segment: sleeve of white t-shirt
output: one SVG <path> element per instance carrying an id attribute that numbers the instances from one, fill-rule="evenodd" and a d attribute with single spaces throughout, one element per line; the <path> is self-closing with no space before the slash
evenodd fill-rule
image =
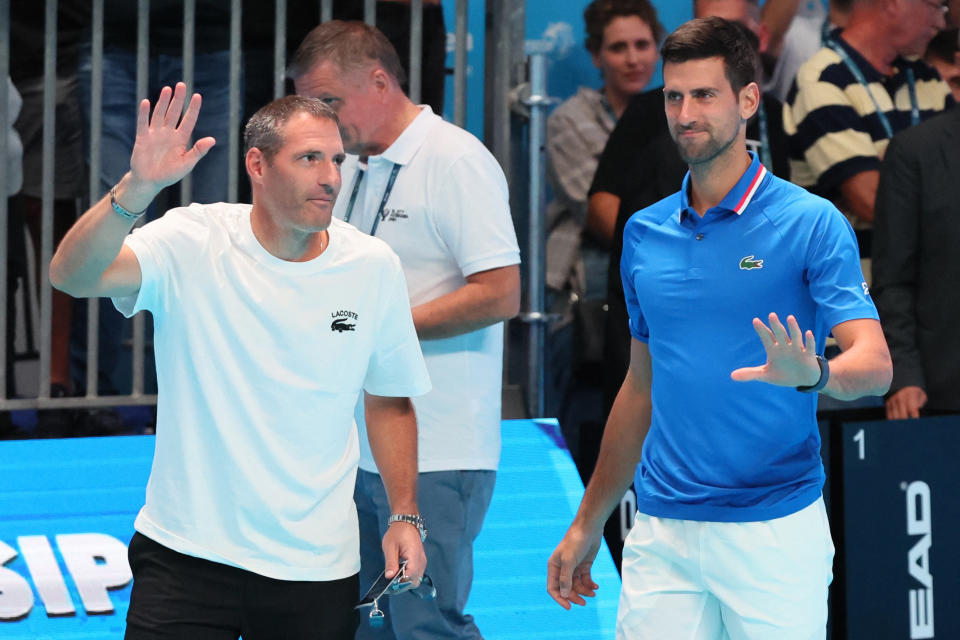
<path id="1" fill-rule="evenodd" d="M 202 222 L 203 212 L 190 207 L 171 210 L 161 217 L 135 230 L 125 238 L 124 244 L 134 252 L 140 267 L 141 283 L 137 293 L 126 297 L 116 297 L 112 299 L 114 305 L 125 317 L 130 317 L 142 310 L 147 310 L 155 313 L 164 306 L 166 299 L 164 292 L 168 290 L 176 272 L 175 264 L 194 258 L 197 254 L 197 245 L 204 244 L 209 229 Z"/>
<path id="2" fill-rule="evenodd" d="M 482 146 L 477 150 L 472 150 L 460 156 L 450 164 L 437 192 L 432 194 L 435 204 L 436 225 L 465 277 L 486 270 L 520 263 L 520 253 L 510 212 L 507 184 L 501 168 L 492 155 Z"/>
<path id="3" fill-rule="evenodd" d="M 391 252 L 381 280 L 377 299 L 380 303 L 375 342 L 369 361 L 363 387 L 366 392 L 374 395 L 394 397 L 413 397 L 422 395 L 431 390 L 431 384 L 413 322 L 406 283 L 398 256 Z"/>

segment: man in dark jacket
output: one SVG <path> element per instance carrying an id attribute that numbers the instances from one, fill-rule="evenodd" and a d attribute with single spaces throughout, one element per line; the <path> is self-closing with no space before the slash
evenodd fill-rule
<path id="1" fill-rule="evenodd" d="M 956 178 L 960 173 L 960 110 L 955 109 L 896 135 L 888 147 L 881 170 L 874 227 L 873 268 L 873 294 L 893 360 L 893 383 L 885 404 L 888 419 L 916 418 L 925 413 L 960 412 L 960 337 L 955 330 L 957 314 L 960 310 L 960 256 L 956 249 L 960 241 L 960 185 Z"/>

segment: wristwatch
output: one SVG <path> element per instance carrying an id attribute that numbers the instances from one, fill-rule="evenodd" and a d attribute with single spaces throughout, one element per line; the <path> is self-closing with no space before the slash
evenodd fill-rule
<path id="1" fill-rule="evenodd" d="M 820 378 L 814 385 L 804 386 L 797 386 L 795 390 L 802 392 L 807 392 L 811 393 L 820 391 L 828 382 L 830 373 L 828 360 L 824 356 L 817 354 L 816 359 L 820 369 Z"/>
<path id="2" fill-rule="evenodd" d="M 391 514 L 387 521 L 388 527 L 394 523 L 399 522 L 407 523 L 416 526 L 419 532 L 422 543 L 425 540 L 427 536 L 427 531 L 423 517 L 419 514 Z"/>
<path id="3" fill-rule="evenodd" d="M 116 193 L 117 185 L 116 185 L 110 189 L 110 201 L 113 211 L 124 219 L 131 221 L 139 220 L 144 214 L 146 210 L 139 212 L 130 212 L 119 204 L 116 198 Z"/>

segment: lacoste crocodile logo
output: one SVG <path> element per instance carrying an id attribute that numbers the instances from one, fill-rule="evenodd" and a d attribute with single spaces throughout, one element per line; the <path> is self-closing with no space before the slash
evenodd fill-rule
<path id="1" fill-rule="evenodd" d="M 338 332 L 351 331 L 355 331 L 355 323 L 348 323 L 347 319 L 343 318 L 340 318 L 333 321 L 331 325 L 331 329 Z"/>
<path id="2" fill-rule="evenodd" d="M 358 315 L 354 312 L 346 310 L 341 310 L 331 313 L 331 315 L 334 319 L 331 325 L 331 330 L 340 333 L 347 331 L 356 331 L 356 322 L 350 322 L 351 319 L 355 321 L 358 319 Z"/>
<path id="3" fill-rule="evenodd" d="M 759 269 L 763 268 L 763 259 L 755 259 L 755 255 L 749 255 L 742 258 L 739 264 L 739 268 L 742 270 L 746 270 Z"/>

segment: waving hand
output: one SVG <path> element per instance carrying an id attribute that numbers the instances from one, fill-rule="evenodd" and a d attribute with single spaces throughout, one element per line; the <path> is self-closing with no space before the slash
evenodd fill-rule
<path id="1" fill-rule="evenodd" d="M 149 101 L 145 99 L 139 104 L 136 138 L 131 158 L 131 176 L 136 182 L 151 186 L 157 191 L 178 181 L 191 171 L 196 164 L 216 144 L 213 137 L 204 137 L 188 148 L 201 105 L 201 95 L 194 93 L 184 111 L 186 88 L 185 83 L 179 82 L 172 91 L 168 86 L 163 88 L 151 115 Z"/>
<path id="2" fill-rule="evenodd" d="M 756 380 L 779 386 L 803 386 L 815 384 L 819 378 L 819 367 L 816 361 L 816 345 L 813 331 L 802 332 L 794 316 L 788 316 L 786 328 L 774 312 L 769 317 L 769 328 L 758 318 L 753 319 L 753 325 L 766 351 L 767 361 L 765 365 L 740 368 L 731 373 L 731 379 L 738 381 L 747 381 Z"/>

